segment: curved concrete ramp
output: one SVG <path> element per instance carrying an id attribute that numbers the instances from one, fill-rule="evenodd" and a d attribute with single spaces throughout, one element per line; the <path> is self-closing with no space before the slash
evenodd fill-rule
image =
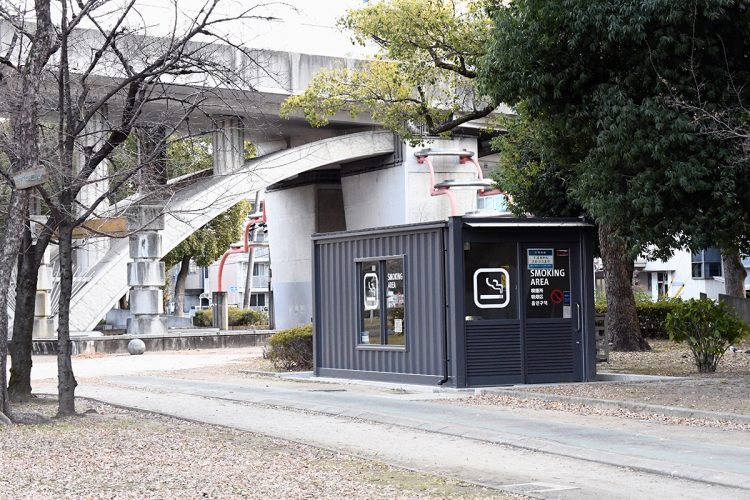
<path id="1" fill-rule="evenodd" d="M 372 131 L 345 135 L 314 142 L 254 159 L 246 163 L 242 170 L 232 174 L 203 178 L 179 191 L 167 203 L 166 229 L 162 231 L 162 250 L 164 255 L 206 223 L 255 191 L 282 180 L 319 167 L 387 154 L 394 152 L 394 140 L 392 132 Z M 94 268 L 89 282 L 72 298 L 70 327 L 72 331 L 89 331 L 95 326 L 127 291 L 127 264 L 130 259 L 127 239 L 112 240 L 109 251 Z"/>

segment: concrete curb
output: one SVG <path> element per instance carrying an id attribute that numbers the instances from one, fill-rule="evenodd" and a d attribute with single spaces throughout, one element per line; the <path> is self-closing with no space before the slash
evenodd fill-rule
<path id="1" fill-rule="evenodd" d="M 502 394 L 525 399 L 534 399 L 583 405 L 606 409 L 623 409 L 635 412 L 641 412 L 661 414 L 667 416 L 685 418 L 699 418 L 731 421 L 750 425 L 750 415 L 702 410 L 660 405 L 656 405 L 620 400 L 608 400 L 529 392 L 507 389 L 479 389 L 479 393 Z"/>

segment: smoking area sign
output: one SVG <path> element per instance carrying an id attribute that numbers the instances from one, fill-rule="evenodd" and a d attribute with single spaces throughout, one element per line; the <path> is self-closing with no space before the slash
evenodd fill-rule
<path id="1" fill-rule="evenodd" d="M 509 287 L 510 279 L 508 271 L 503 268 L 478 268 L 473 275 L 473 292 L 474 304 L 480 309 L 503 308 L 509 305 L 510 299 Z"/>
<path id="2" fill-rule="evenodd" d="M 526 318 L 571 318 L 570 258 L 568 248 L 528 248 L 527 253 L 527 264 L 525 272 L 527 292 L 526 303 Z"/>
<path id="3" fill-rule="evenodd" d="M 372 272 L 364 274 L 363 285 L 364 307 L 364 311 L 375 310 L 379 309 L 379 282 L 377 273 Z"/>
<path id="4" fill-rule="evenodd" d="M 534 248 L 527 250 L 527 261 L 528 269 L 554 269 L 554 249 L 546 249 Z"/>

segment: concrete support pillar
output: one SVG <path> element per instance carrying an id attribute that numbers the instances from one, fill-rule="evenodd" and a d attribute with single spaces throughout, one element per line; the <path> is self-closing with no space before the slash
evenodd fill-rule
<path id="1" fill-rule="evenodd" d="M 79 171 L 86 163 L 92 152 L 100 148 L 110 131 L 110 127 L 107 118 L 106 107 L 93 116 L 82 133 L 77 139 L 78 147 L 78 152 L 76 156 L 76 164 Z M 92 173 L 78 195 L 77 200 L 80 205 L 78 209 L 80 213 L 92 206 L 102 195 L 106 193 L 109 187 L 108 174 L 109 164 L 105 159 Z M 109 238 L 99 237 L 94 237 L 76 242 L 79 247 L 75 252 L 75 263 L 80 273 L 85 273 L 100 261 L 109 249 Z M 110 204 L 104 199 L 98 206 L 97 213 L 106 210 Z"/>
<path id="2" fill-rule="evenodd" d="M 213 134 L 213 170 L 215 175 L 220 175 L 230 173 L 241 169 L 244 164 L 244 143 L 245 137 L 243 123 L 238 117 L 227 117 L 216 120 L 217 128 Z"/>
<path id="3" fill-rule="evenodd" d="M 162 240 L 159 231 L 164 229 L 164 216 L 161 212 L 162 206 L 138 206 L 128 216 L 128 226 L 130 231 L 138 231 L 129 238 L 129 253 L 133 261 L 128 264 L 128 284 L 131 288 L 130 295 L 130 307 L 131 317 L 128 322 L 127 330 L 128 334 L 167 334 L 167 319 L 163 314 L 163 293 L 160 287 L 165 284 L 165 274 L 164 263 L 160 261 L 162 254 Z"/>
<path id="4" fill-rule="evenodd" d="M 137 131 L 138 139 L 138 155 L 140 169 L 139 174 L 139 189 L 144 192 L 152 192 L 157 191 L 162 187 L 167 184 L 168 179 L 166 149 L 166 130 L 164 126 L 154 126 L 152 127 L 139 127 Z"/>
<path id="5" fill-rule="evenodd" d="M 155 194 L 149 198 L 153 204 L 137 205 L 128 215 L 128 232 L 134 232 L 129 241 L 129 253 L 133 261 L 128 264 L 128 284 L 131 288 L 129 301 L 131 317 L 128 321 L 127 333 L 141 335 L 146 334 L 161 335 L 166 334 L 168 329 L 163 303 L 163 292 L 161 288 L 165 283 L 165 265 L 160 260 L 162 256 L 162 237 L 160 232 L 165 226 L 165 219 L 158 192 L 167 182 L 168 178 L 166 152 L 166 132 L 164 126 L 138 128 L 139 181 L 139 189 L 144 195 Z"/>
<path id="6" fill-rule="evenodd" d="M 316 232 L 316 186 L 310 185 L 266 193 L 265 200 L 268 211 L 268 224 L 271 260 L 275 264 L 272 268 L 273 272 L 273 309 L 275 327 L 282 329 L 310 322 L 312 314 L 312 250 L 310 235 Z"/>
<path id="7" fill-rule="evenodd" d="M 212 326 L 221 330 L 228 330 L 229 327 L 228 322 L 228 292 L 212 292 Z"/>

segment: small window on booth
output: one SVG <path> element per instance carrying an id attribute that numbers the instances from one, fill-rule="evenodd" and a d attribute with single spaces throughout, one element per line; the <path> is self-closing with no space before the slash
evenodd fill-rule
<path id="1" fill-rule="evenodd" d="M 358 345 L 400 346 L 405 348 L 406 342 L 404 262 L 402 257 L 389 258 L 363 261 L 359 262 L 360 326 Z"/>

